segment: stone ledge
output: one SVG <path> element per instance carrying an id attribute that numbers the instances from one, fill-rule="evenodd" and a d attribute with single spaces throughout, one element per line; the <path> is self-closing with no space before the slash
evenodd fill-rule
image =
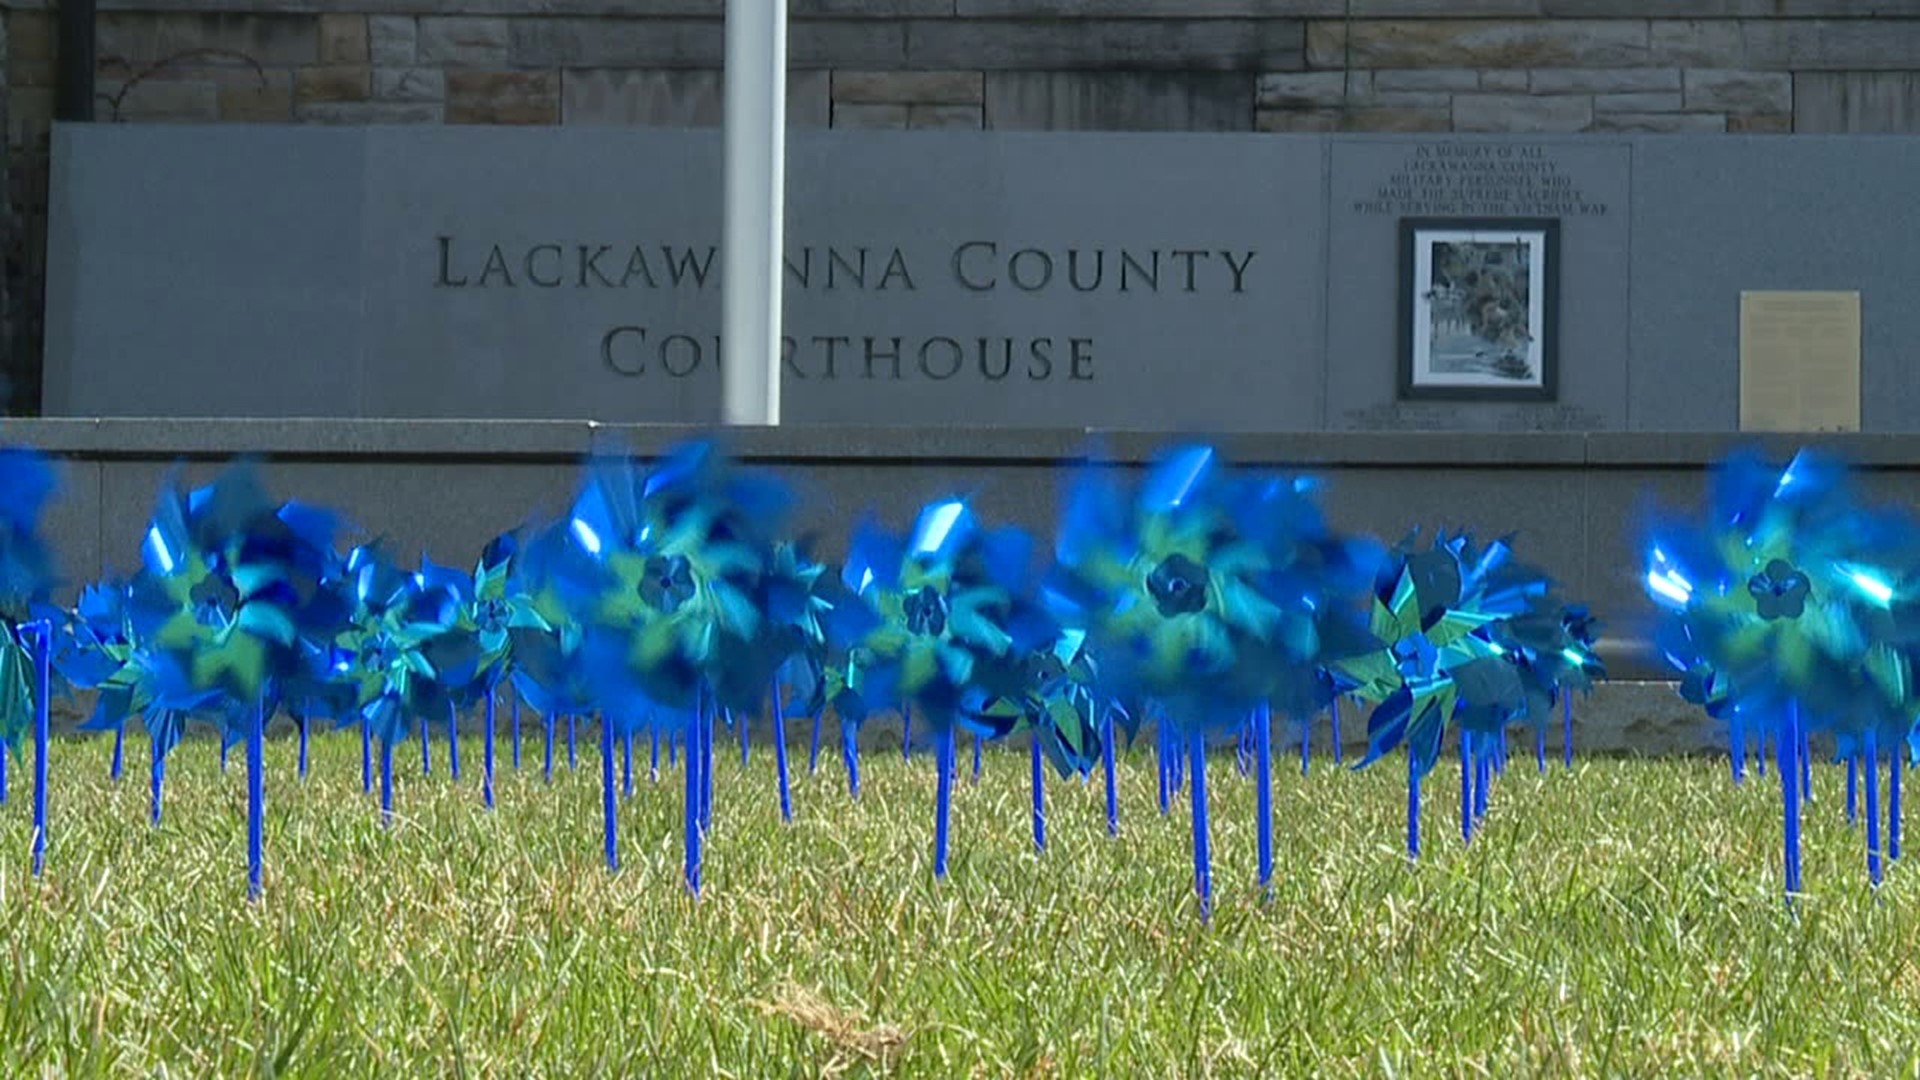
<path id="1" fill-rule="evenodd" d="M 945 428 L 808 425 L 723 430 L 703 425 L 620 425 L 578 421 L 166 418 L 42 418 L 12 420 L 0 429 L 0 442 L 32 445 L 63 456 L 96 460 L 215 458 L 236 455 L 311 458 L 573 459 L 598 446 L 626 445 L 638 454 L 653 454 L 683 440 L 718 432 L 746 457 L 785 460 L 869 458 L 904 461 L 1063 463 L 1095 458 L 1121 464 L 1145 462 L 1176 437 L 1155 433 L 1087 429 Z M 1317 432 L 1225 435 L 1213 441 L 1231 460 L 1249 465 L 1390 467 L 1402 469 L 1696 469 L 1711 464 L 1736 447 L 1752 445 L 1782 460 L 1806 445 L 1833 452 L 1868 468 L 1920 470 L 1920 434 L 1758 435 L 1653 432 L 1581 433 Z"/>

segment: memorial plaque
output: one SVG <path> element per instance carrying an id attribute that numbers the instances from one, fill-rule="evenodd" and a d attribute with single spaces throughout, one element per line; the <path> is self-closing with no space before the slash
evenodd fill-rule
<path id="1" fill-rule="evenodd" d="M 253 126 L 194 130 L 184 142 L 106 126 L 61 132 L 67 179 L 59 308 L 67 329 L 51 350 L 59 388 L 48 404 L 62 413 L 336 414 L 375 417 L 586 418 L 609 421 L 709 421 L 718 418 L 721 363 L 720 134 L 694 130 L 375 128 L 356 133 L 349 178 L 287 198 L 281 189 L 339 152 L 340 133 L 269 129 L 277 158 L 242 151 L 264 136 Z M 1323 273 L 1312 253 L 1323 249 L 1323 183 L 1318 142 L 1159 135 L 793 132 L 790 136 L 782 397 L 787 422 L 1119 427 L 1152 430 L 1303 430 L 1319 426 Z M 169 253 L 169 271 L 124 258 L 127 247 Z"/>
<path id="2" fill-rule="evenodd" d="M 1630 155 L 1625 143 L 1591 138 L 1430 137 L 1338 139 L 1330 147 L 1328 291 L 1328 427 L 1360 430 L 1383 424 L 1450 430 L 1556 430 L 1576 416 L 1596 430 L 1626 427 L 1626 347 L 1629 319 L 1627 219 Z M 1557 229 L 1558 316 L 1555 321 L 1557 389 L 1539 404 L 1451 401 L 1443 408 L 1416 408 L 1403 405 L 1400 385 L 1407 345 L 1399 339 L 1401 224 L 1422 219 L 1531 219 Z"/>
<path id="3" fill-rule="evenodd" d="M 1740 428 L 1744 431 L 1793 432 L 1852 432 L 1860 429 L 1860 359 L 1861 309 L 1859 292 L 1777 291 L 1746 291 L 1740 297 Z"/>

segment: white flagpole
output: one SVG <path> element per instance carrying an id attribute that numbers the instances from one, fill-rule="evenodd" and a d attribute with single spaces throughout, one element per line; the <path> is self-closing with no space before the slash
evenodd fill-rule
<path id="1" fill-rule="evenodd" d="M 786 0 L 727 0 L 725 13 L 724 102 L 724 208 L 722 260 L 723 420 L 728 425 L 779 425 L 785 157 Z"/>

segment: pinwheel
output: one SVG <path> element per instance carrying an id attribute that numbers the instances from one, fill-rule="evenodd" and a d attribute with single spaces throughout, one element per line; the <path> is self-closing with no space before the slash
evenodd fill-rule
<path id="1" fill-rule="evenodd" d="M 1086 645 L 1086 630 L 1068 628 L 1028 656 L 1024 689 L 1018 696 L 989 698 L 966 710 L 967 719 L 997 739 L 1025 731 L 1029 736 L 1033 837 L 1037 850 L 1046 848 L 1046 823 L 1044 793 L 1044 760 L 1050 760 L 1063 777 L 1086 777 L 1102 755 L 1102 709 L 1095 687 L 1098 669 Z M 1117 814 L 1112 783 L 1108 777 L 1109 829 L 1117 828 Z"/>
<path id="2" fill-rule="evenodd" d="M 1292 630 L 1305 597 L 1278 595 L 1273 555 L 1291 527 L 1282 519 L 1287 505 L 1263 486 L 1231 476 L 1211 446 L 1177 447 L 1157 460 L 1136 498 L 1128 499 L 1105 469 L 1087 468 L 1071 489 L 1056 543 L 1056 566 L 1047 587 L 1050 605 L 1065 623 L 1088 629 L 1108 698 L 1152 702 L 1172 741 L 1169 752 L 1184 747 L 1191 771 L 1195 889 L 1203 919 L 1210 917 L 1212 889 L 1205 765 L 1207 736 L 1236 730 L 1254 709 L 1290 692 L 1273 662 L 1284 653 L 1275 636 Z"/>
<path id="3" fill-rule="evenodd" d="M 243 726 L 247 745 L 249 897 L 257 898 L 263 890 L 264 729 L 278 681 L 299 678 L 309 642 L 331 640 L 345 622 L 344 604 L 326 587 L 336 525 L 331 514 L 299 502 L 269 503 L 249 466 L 242 464 L 227 469 L 213 484 L 186 494 L 178 488 L 177 473 L 165 480 L 141 550 L 144 564 L 129 593 L 130 625 L 157 668 L 153 704 L 164 711 L 183 712 L 199 706 L 210 692 L 216 693 L 231 727 Z"/>
<path id="4" fill-rule="evenodd" d="M 1462 837 L 1470 840 L 1475 819 L 1483 809 L 1485 784 L 1475 760 L 1492 753 L 1491 741 L 1506 725 L 1530 717 L 1527 688 L 1500 639 L 1505 623 L 1534 611 L 1549 589 L 1545 577 L 1513 560 L 1509 543 L 1501 539 L 1477 551 L 1467 535 L 1448 537 L 1443 531 L 1427 550 L 1415 550 L 1412 536 L 1402 543 L 1377 576 L 1371 631 L 1387 648 L 1339 665 L 1361 698 L 1373 704 L 1367 753 L 1357 767 L 1366 767 L 1404 743 L 1409 759 L 1407 846 L 1411 858 L 1419 854 L 1419 807 L 1421 782 L 1438 759 L 1450 725 L 1461 728 Z"/>
<path id="5" fill-rule="evenodd" d="M 857 726 L 865 716 L 890 707 L 918 712 L 935 740 L 937 781 L 933 870 L 937 879 L 946 877 L 956 727 L 965 726 L 985 734 L 977 712 L 993 698 L 1019 700 L 1028 685 L 1028 657 L 1058 634 L 1053 621 L 1026 596 L 1030 540 L 1016 528 L 986 529 L 965 499 L 950 498 L 925 505 L 908 537 L 899 538 L 866 521 L 855 533 L 842 577 L 857 599 L 836 610 L 840 639 L 850 643 L 844 687 L 835 699 L 836 711 Z"/>
<path id="6" fill-rule="evenodd" d="M 780 806 L 783 820 L 791 820 L 792 813 L 787 756 L 785 720 L 788 708 L 788 693 L 813 723 L 810 770 L 816 760 L 826 691 L 827 638 L 826 625 L 835 604 L 837 579 L 809 557 L 804 547 L 788 542 L 775 544 L 766 574 L 767 618 L 762 631 L 772 638 L 764 646 L 779 662 L 771 694 Z"/>
<path id="7" fill-rule="evenodd" d="M 487 543 L 471 575 L 429 563 L 421 567 L 424 583 L 441 587 L 457 596 L 458 617 L 442 649 L 459 640 L 466 652 L 457 674 L 467 678 L 451 687 L 450 738 L 453 742 L 452 761 L 457 763 L 457 710 L 479 704 L 483 714 L 483 805 L 490 810 L 494 804 L 495 751 L 498 689 L 511 672 L 513 624 L 531 622 L 531 598 L 511 588 L 513 562 L 519 549 L 516 535 L 507 532 Z M 517 767 L 519 738 L 516 699 L 513 740 Z M 452 767 L 457 780 L 457 764 Z"/>
<path id="8" fill-rule="evenodd" d="M 39 535 L 40 517 L 57 492 L 58 480 L 53 466 L 37 451 L 20 447 L 0 447 L 0 772 L 0 806 L 6 802 L 8 754 L 18 755 L 24 734 L 31 728 L 35 744 L 32 857 L 35 876 L 43 870 L 47 836 L 48 705 L 52 689 L 51 656 L 56 646 L 54 624 L 46 618 L 44 606 L 54 582 L 54 561 Z"/>
<path id="9" fill-rule="evenodd" d="M 687 881 L 698 892 L 701 834 L 711 815 L 711 711 L 748 714 L 757 709 L 782 658 L 765 624 L 767 580 L 773 545 L 791 503 L 785 490 L 770 479 L 736 468 L 713 443 L 694 443 L 673 451 L 643 482 L 630 458 L 602 458 L 593 462 L 566 524 L 564 549 L 545 562 L 546 579 L 580 621 L 587 677 L 601 706 L 609 867 L 616 867 L 611 772 L 613 730 L 670 709 L 686 713 L 689 738 Z"/>
<path id="10" fill-rule="evenodd" d="M 1844 464 L 1803 450 L 1782 471 L 1752 452 L 1735 454 L 1715 469 L 1709 484 L 1707 515 L 1701 524 L 1661 523 L 1652 532 L 1645 585 L 1665 616 L 1658 640 L 1685 643 L 1692 652 L 1668 655 L 1707 671 L 1732 712 L 1774 729 L 1783 802 L 1785 880 L 1789 898 L 1801 890 L 1799 827 L 1804 733 L 1829 728 L 1847 751 L 1859 750 L 1869 768 L 1868 804 L 1877 803 L 1877 756 L 1882 733 L 1909 731 L 1916 711 L 1908 650 L 1915 642 L 1920 585 L 1915 528 L 1906 515 L 1860 507 Z M 1868 874 L 1877 882 L 1880 870 L 1877 825 L 1868 832 Z"/>
<path id="11" fill-rule="evenodd" d="M 1518 669 L 1528 701 L 1527 718 L 1534 731 L 1537 770 L 1546 772 L 1546 731 L 1557 704 L 1562 719 L 1564 744 L 1569 757 L 1572 743 L 1571 706 L 1574 692 L 1591 694 L 1596 679 L 1605 679 L 1606 667 L 1594 650 L 1597 625 L 1584 606 L 1562 606 L 1557 609 L 1542 607 L 1504 621 L 1495 632 L 1508 660 Z"/>

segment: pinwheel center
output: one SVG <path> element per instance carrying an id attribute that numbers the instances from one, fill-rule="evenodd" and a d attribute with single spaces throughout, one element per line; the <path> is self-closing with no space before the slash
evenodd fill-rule
<path id="1" fill-rule="evenodd" d="M 1166 617 L 1195 613 L 1206 609 L 1210 575 L 1206 567 L 1181 554 L 1174 554 L 1162 561 L 1149 576 L 1147 585 L 1161 616 Z"/>
<path id="2" fill-rule="evenodd" d="M 196 621 L 202 625 L 221 626 L 229 622 L 238 602 L 238 593 L 229 582 L 220 577 L 210 576 L 194 586 L 189 595 Z"/>
<path id="3" fill-rule="evenodd" d="M 1755 602 L 1757 614 L 1764 620 L 1794 619 L 1803 614 L 1810 592 L 1810 581 L 1807 575 L 1784 560 L 1774 559 L 1759 573 L 1755 574 L 1748 582 L 1748 590 Z"/>
<path id="4" fill-rule="evenodd" d="M 684 556 L 653 556 L 647 560 L 643 579 L 640 585 L 641 595 L 648 604 L 664 612 L 672 612 L 693 598 L 695 592 L 690 564 Z"/>
<path id="5" fill-rule="evenodd" d="M 503 600 L 493 599 L 482 602 L 478 607 L 475 616 L 476 623 L 481 631 L 490 633 L 499 631 L 505 627 L 509 616 L 509 605 Z"/>
<path id="6" fill-rule="evenodd" d="M 367 642 L 360 651 L 360 662 L 364 670 L 382 671 L 389 666 L 398 658 L 400 650 L 395 642 L 387 635 L 378 635 Z"/>
<path id="7" fill-rule="evenodd" d="M 1027 666 L 1028 676 L 1034 686 L 1047 686 L 1066 675 L 1066 666 L 1054 652 L 1047 650 L 1036 650 L 1029 655 Z"/>
<path id="8" fill-rule="evenodd" d="M 910 632 L 919 635 L 937 637 L 944 632 L 948 618 L 948 611 L 945 599 L 931 586 L 923 586 L 918 592 L 907 596 L 903 606 L 906 623 Z"/>

